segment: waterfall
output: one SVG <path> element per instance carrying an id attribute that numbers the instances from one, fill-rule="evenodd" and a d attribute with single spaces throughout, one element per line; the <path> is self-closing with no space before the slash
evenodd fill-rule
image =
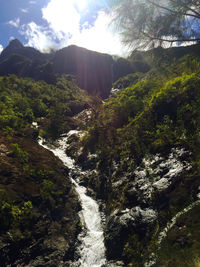
<path id="1" fill-rule="evenodd" d="M 79 236 L 79 240 L 81 241 L 81 245 L 79 248 L 80 258 L 77 262 L 73 264 L 73 266 L 90 267 L 99 267 L 104 266 L 106 262 L 105 253 L 104 238 L 103 231 L 101 223 L 101 216 L 99 211 L 99 207 L 96 201 L 90 197 L 86 195 L 86 191 L 87 191 L 85 187 L 81 186 L 71 177 L 72 182 L 75 187 L 75 189 L 79 196 L 82 208 L 80 215 L 81 222 L 84 226 L 86 230 L 86 233 L 82 232 Z M 41 137 L 38 144 L 53 152 L 55 156 L 59 157 L 62 161 L 71 171 L 76 170 L 76 174 L 77 173 L 81 174 L 81 170 L 74 165 L 74 160 L 67 156 L 65 152 L 67 144 L 67 140 L 71 134 L 71 130 L 66 137 L 63 137 L 58 140 L 58 146 L 48 145 L 44 145 L 44 141 Z"/>

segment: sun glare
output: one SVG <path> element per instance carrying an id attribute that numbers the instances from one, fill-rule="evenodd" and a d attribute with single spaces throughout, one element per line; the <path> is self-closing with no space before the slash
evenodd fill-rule
<path id="1" fill-rule="evenodd" d="M 112 14 L 108 14 L 103 10 L 99 10 L 95 18 L 93 15 L 93 11 L 92 4 L 94 0 L 51 0 L 46 7 L 42 9 L 43 18 L 48 22 L 50 30 L 54 39 L 50 42 L 51 38 L 50 33 L 46 31 L 41 33 L 41 28 L 31 27 L 30 31 L 32 35 L 36 39 L 35 43 L 38 45 L 39 41 L 37 41 L 38 38 L 43 41 L 45 47 L 47 41 L 50 43 L 49 46 L 52 46 L 53 41 L 55 43 L 55 47 L 58 48 L 58 39 L 59 41 L 59 47 L 65 47 L 73 44 L 79 46 L 84 47 L 88 49 L 105 53 L 121 54 L 122 48 L 119 35 L 113 33 L 111 27 L 108 27 L 112 18 Z M 43 40 L 47 34 L 48 39 Z M 101 2 L 107 2 L 104 0 L 98 0 Z"/>

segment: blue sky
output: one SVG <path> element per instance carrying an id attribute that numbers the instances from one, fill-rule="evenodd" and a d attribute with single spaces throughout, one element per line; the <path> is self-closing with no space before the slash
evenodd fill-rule
<path id="1" fill-rule="evenodd" d="M 0 0 L 0 51 L 7 46 L 11 39 L 16 38 L 20 40 L 24 45 L 34 47 L 42 51 L 48 51 L 52 48 L 58 49 L 73 44 L 97 51 L 107 53 L 119 55 L 123 55 L 126 53 L 126 49 L 121 45 L 120 37 L 113 29 L 111 25 L 112 16 L 108 6 L 107 0 L 25 0 Z"/>

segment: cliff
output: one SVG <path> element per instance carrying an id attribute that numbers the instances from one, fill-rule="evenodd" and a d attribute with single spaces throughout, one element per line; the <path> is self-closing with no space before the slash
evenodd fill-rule
<path id="1" fill-rule="evenodd" d="M 17 40 L 12 40 L 8 46 L 3 50 L 0 56 L 0 75 L 15 74 L 21 77 L 30 77 L 36 80 L 42 80 L 54 84 L 58 75 L 65 74 L 71 74 L 75 76 L 79 87 L 85 90 L 90 94 L 99 96 L 106 99 L 109 95 L 112 87 L 112 83 L 120 77 L 130 73 L 139 71 L 142 72 L 146 72 L 149 68 L 147 64 L 140 62 L 131 63 L 125 59 L 121 59 L 113 60 L 112 56 L 88 50 L 87 49 L 75 46 L 70 46 L 49 54 L 44 54 L 31 47 L 25 47 Z"/>

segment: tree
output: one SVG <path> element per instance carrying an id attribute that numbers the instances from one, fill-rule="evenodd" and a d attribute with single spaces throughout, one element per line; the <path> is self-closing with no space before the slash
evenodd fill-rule
<path id="1" fill-rule="evenodd" d="M 175 43 L 179 44 L 185 42 L 195 43 L 200 41 L 200 0 L 125 0 L 117 1 L 115 0 L 114 12 L 114 21 L 123 38 L 124 43 L 136 48 L 151 48 Z"/>

